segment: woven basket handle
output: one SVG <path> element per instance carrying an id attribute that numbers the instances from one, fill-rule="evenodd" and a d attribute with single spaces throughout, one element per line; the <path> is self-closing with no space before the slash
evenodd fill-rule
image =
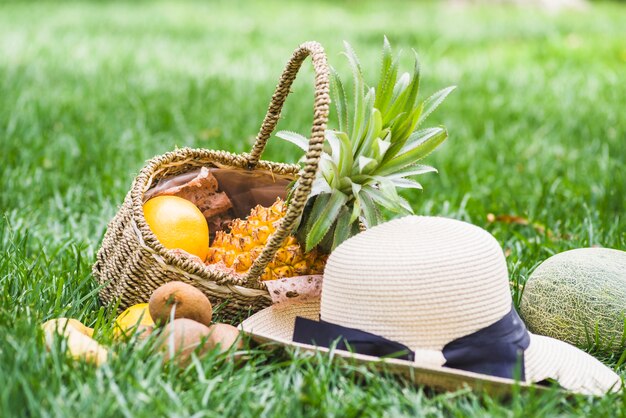
<path id="1" fill-rule="evenodd" d="M 327 60 L 322 46 L 316 42 L 306 42 L 298 47 L 294 52 L 281 77 L 272 99 L 253 148 L 248 158 L 250 168 L 254 168 L 257 164 L 268 140 L 279 120 L 281 110 L 299 69 L 307 56 L 311 56 L 315 74 L 314 118 L 304 166 L 300 173 L 297 186 L 293 193 L 285 216 L 259 256 L 255 261 L 247 274 L 243 279 L 246 284 L 260 287 L 259 278 L 280 247 L 291 232 L 295 224 L 302 213 L 316 175 L 322 151 L 326 127 L 328 119 L 330 99 L 329 92 L 329 76 Z"/>

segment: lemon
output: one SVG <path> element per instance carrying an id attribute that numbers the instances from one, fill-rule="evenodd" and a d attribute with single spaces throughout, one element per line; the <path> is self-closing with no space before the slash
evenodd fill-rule
<path id="1" fill-rule="evenodd" d="M 134 329 L 138 331 L 143 331 L 154 326 L 154 323 L 151 317 L 148 307 L 148 303 L 139 303 L 128 308 L 118 316 L 115 322 L 115 332 L 116 336 L 126 335 Z"/>
<path id="2" fill-rule="evenodd" d="M 203 262 L 206 258 L 209 250 L 209 228 L 204 216 L 197 206 L 185 199 L 174 196 L 158 196 L 147 201 L 143 207 L 146 222 L 161 244 L 167 249 L 181 249 L 191 254 L 199 257 Z"/>

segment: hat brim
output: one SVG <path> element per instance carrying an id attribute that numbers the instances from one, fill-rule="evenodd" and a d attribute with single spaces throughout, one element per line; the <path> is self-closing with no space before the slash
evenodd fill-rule
<path id="1" fill-rule="evenodd" d="M 333 358 L 343 361 L 367 364 L 371 368 L 378 371 L 383 371 L 401 376 L 416 384 L 428 386 L 436 389 L 452 391 L 467 388 L 484 391 L 493 396 L 506 396 L 511 394 L 511 390 L 515 386 L 524 390 L 547 391 L 548 387 L 536 386 L 524 382 L 450 368 L 437 364 L 436 355 L 429 355 L 425 350 L 421 355 L 417 354 L 415 361 L 370 356 L 337 349 L 331 349 L 292 341 L 295 318 L 298 316 L 314 320 L 319 320 L 320 305 L 319 298 L 295 303 L 289 303 L 273 305 L 253 315 L 240 324 L 240 329 L 255 341 L 262 344 L 273 344 L 293 348 L 305 353 L 327 353 L 332 352 Z M 441 356 L 440 352 L 432 352 Z"/>
<path id="2" fill-rule="evenodd" d="M 550 379 L 556 381 L 565 390 L 580 394 L 601 396 L 611 392 L 619 392 L 622 388 L 621 378 L 612 370 L 594 357 L 572 345 L 550 337 L 530 333 L 530 346 L 524 352 L 526 379 L 536 382 Z"/>
<path id="3" fill-rule="evenodd" d="M 282 303 L 273 305 L 251 316 L 240 324 L 240 329 L 258 342 L 276 344 L 295 348 L 303 352 L 314 353 L 327 353 L 332 351 L 334 358 L 361 363 L 367 363 L 371 368 L 403 376 L 414 383 L 444 390 L 456 390 L 468 387 L 472 389 L 481 390 L 493 395 L 509 395 L 514 386 L 524 390 L 545 391 L 551 388 L 532 384 L 550 379 L 557 382 L 561 388 L 574 393 L 600 395 L 621 390 L 622 385 L 620 377 L 608 367 L 589 354 L 567 343 L 551 338 L 530 333 L 530 343 L 524 354 L 524 358 L 526 381 L 519 381 L 455 369 L 443 366 L 445 360 L 440 351 L 426 350 L 416 351 L 415 361 L 376 357 L 340 350 L 299 343 L 292 340 L 296 316 L 319 321 L 320 301 L 317 297 L 295 303 Z"/>

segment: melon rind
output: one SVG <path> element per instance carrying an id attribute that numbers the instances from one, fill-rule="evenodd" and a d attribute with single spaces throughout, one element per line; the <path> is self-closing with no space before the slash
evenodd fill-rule
<path id="1" fill-rule="evenodd" d="M 626 252 L 617 250 L 601 248 L 584 248 L 564 252 L 551 257 L 541 264 L 531 275 L 525 285 L 520 304 L 520 312 L 529 330 L 534 333 L 551 337 L 585 348 L 594 348 L 600 351 L 610 353 L 621 353 L 626 347 L 625 323 L 626 311 Z"/>

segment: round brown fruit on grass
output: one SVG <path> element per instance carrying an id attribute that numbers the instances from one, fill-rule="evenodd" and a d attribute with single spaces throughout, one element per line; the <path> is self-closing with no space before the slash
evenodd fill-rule
<path id="1" fill-rule="evenodd" d="M 164 353 L 164 360 L 168 362 L 174 359 L 178 365 L 185 368 L 191 360 L 192 353 L 195 352 L 196 356 L 201 357 L 209 351 L 211 347 L 208 341 L 211 331 L 209 327 L 190 319 L 184 318 L 180 318 L 171 322 L 164 328 L 159 340 L 158 346 L 160 351 Z"/>
<path id="2" fill-rule="evenodd" d="M 237 349 L 243 348 L 243 342 L 240 336 L 240 331 L 232 325 L 220 323 L 217 323 L 209 327 L 210 333 L 208 341 L 208 345 L 213 349 L 218 348 L 220 353 L 227 351 L 235 344 Z"/>
<path id="3" fill-rule="evenodd" d="M 206 296 L 198 289 L 188 284 L 178 281 L 173 281 L 163 285 L 156 289 L 150 298 L 149 303 L 149 308 L 150 314 L 156 324 L 164 325 L 170 318 L 172 310 L 174 310 L 173 316 L 175 319 L 182 318 L 187 318 L 198 322 L 207 326 L 211 325 L 212 315 L 212 305 Z"/>
<path id="4" fill-rule="evenodd" d="M 155 327 L 152 325 L 140 325 L 142 324 L 138 325 L 136 329 L 135 334 L 136 335 L 138 340 L 142 341 L 148 339 L 155 331 Z"/>

